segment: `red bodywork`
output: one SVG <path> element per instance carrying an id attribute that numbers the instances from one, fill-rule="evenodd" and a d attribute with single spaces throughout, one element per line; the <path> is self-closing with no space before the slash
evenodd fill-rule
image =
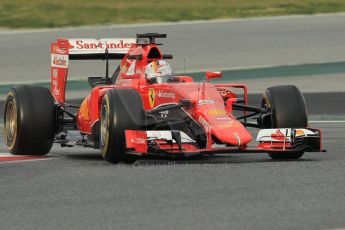
<path id="1" fill-rule="evenodd" d="M 188 107 L 184 107 L 183 110 L 204 129 L 207 139 L 207 143 L 205 148 L 201 149 L 191 144 L 183 144 L 183 152 L 217 152 L 276 151 L 288 150 L 291 146 L 282 139 L 282 142 L 260 142 L 256 148 L 247 148 L 248 144 L 253 140 L 252 135 L 243 124 L 234 117 L 232 111 L 232 105 L 237 102 L 237 95 L 233 89 L 235 88 L 243 90 L 243 104 L 248 105 L 248 99 L 247 86 L 240 84 L 211 84 L 208 79 L 219 77 L 217 73 L 207 73 L 207 79 L 203 82 L 194 82 L 192 77 L 188 76 L 174 76 L 176 82 L 172 83 L 150 84 L 146 81 L 145 70 L 147 64 L 154 60 L 160 60 L 163 56 L 157 44 L 138 45 L 131 43 L 128 51 L 124 56 L 120 65 L 120 72 L 114 85 L 98 86 L 93 88 L 90 93 L 83 101 L 77 114 L 77 126 L 82 134 L 92 135 L 92 126 L 100 119 L 100 108 L 103 97 L 108 90 L 116 88 L 130 88 L 136 90 L 141 96 L 145 112 L 163 105 L 170 104 L 177 104 L 184 99 L 188 99 L 192 105 Z M 67 39 L 58 39 L 57 42 L 52 43 L 51 91 L 57 103 L 63 104 L 65 100 L 66 81 L 68 72 L 69 52 L 71 45 Z M 143 154 L 147 153 L 147 135 L 146 130 L 140 131 L 127 130 L 126 134 L 127 148 L 139 153 Z M 179 152 L 177 144 L 168 144 L 161 142 L 161 148 L 171 149 L 170 152 Z M 215 139 L 229 147 L 214 147 Z M 133 59 L 132 56 L 140 56 L 140 59 Z"/>

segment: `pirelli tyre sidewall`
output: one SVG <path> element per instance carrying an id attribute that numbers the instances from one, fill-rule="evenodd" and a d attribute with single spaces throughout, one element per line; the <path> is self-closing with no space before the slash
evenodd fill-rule
<path id="1" fill-rule="evenodd" d="M 308 115 L 305 100 L 303 95 L 297 87 L 293 85 L 283 85 L 279 86 L 275 86 L 267 88 L 263 96 L 262 103 L 262 107 L 268 108 L 272 114 L 269 118 L 265 123 L 266 128 L 303 128 L 308 126 Z M 270 153 L 269 156 L 273 159 L 297 159 L 301 157 L 305 152 L 287 153 L 281 152 L 283 153 Z"/>
<path id="2" fill-rule="evenodd" d="M 50 92 L 50 90 L 45 87 L 21 85 L 12 88 L 9 92 L 6 99 L 4 113 L 4 138 L 6 146 L 11 153 L 15 155 L 44 155 L 49 152 L 53 144 L 56 127 L 56 111 L 53 97 Z"/>
<path id="3" fill-rule="evenodd" d="M 100 110 L 100 141 L 101 154 L 106 161 L 113 163 L 133 163 L 136 159 L 136 157 L 128 154 L 126 147 L 125 130 L 139 130 L 143 126 L 144 118 L 144 113 L 142 101 L 140 95 L 134 89 L 112 89 L 107 92 L 103 98 Z"/>

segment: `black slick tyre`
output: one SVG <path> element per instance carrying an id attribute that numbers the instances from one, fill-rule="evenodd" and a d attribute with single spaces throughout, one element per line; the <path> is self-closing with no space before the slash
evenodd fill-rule
<path id="1" fill-rule="evenodd" d="M 12 88 L 9 92 L 6 99 L 4 113 L 4 137 L 8 150 L 15 155 L 44 155 L 48 153 L 53 145 L 56 126 L 56 111 L 53 97 L 51 94 L 49 89 L 43 87 L 27 85 L 20 85 Z"/>
<path id="2" fill-rule="evenodd" d="M 144 119 L 144 113 L 142 101 L 140 95 L 134 89 L 111 89 L 104 96 L 100 110 L 100 142 L 101 154 L 106 161 L 113 163 L 119 163 L 121 162 L 129 164 L 133 163 L 136 159 L 135 156 L 127 154 L 125 134 L 125 130 L 137 130 L 141 129 Z"/>
<path id="3" fill-rule="evenodd" d="M 271 113 L 270 117 L 266 117 L 266 121 L 264 123 L 265 128 L 304 128 L 308 126 L 308 115 L 304 97 L 303 95 L 297 87 L 293 85 L 281 85 L 267 88 L 263 96 L 262 103 L 262 107 L 269 109 Z M 269 153 L 269 156 L 273 159 L 297 159 L 303 156 L 304 152 L 297 152 L 295 153 Z"/>

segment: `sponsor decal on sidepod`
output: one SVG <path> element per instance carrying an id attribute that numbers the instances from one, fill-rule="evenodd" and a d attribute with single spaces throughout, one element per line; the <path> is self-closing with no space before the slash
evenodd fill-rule
<path id="1" fill-rule="evenodd" d="M 220 109 L 209 109 L 211 110 L 207 110 L 206 113 L 207 115 L 212 116 L 226 116 L 227 114 L 228 113 L 224 110 Z"/>
<path id="2" fill-rule="evenodd" d="M 165 92 L 161 90 L 159 90 L 157 96 L 160 98 L 170 98 L 174 99 L 176 95 L 175 94 L 174 92 Z"/>

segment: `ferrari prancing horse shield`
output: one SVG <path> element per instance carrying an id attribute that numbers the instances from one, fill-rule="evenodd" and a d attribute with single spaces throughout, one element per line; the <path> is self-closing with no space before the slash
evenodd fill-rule
<path id="1" fill-rule="evenodd" d="M 154 105 L 155 99 L 155 90 L 152 88 L 150 88 L 149 91 L 149 96 L 148 94 L 149 98 L 149 103 L 151 107 L 151 109 Z"/>

